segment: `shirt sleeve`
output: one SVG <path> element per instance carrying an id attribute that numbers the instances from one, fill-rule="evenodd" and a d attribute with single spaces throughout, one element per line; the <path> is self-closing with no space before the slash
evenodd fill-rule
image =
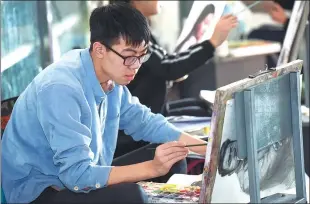
<path id="1" fill-rule="evenodd" d="M 181 134 L 181 131 L 167 121 L 165 117 L 160 114 L 155 114 L 150 111 L 150 109 L 140 103 L 137 97 L 133 97 L 130 93 L 126 86 L 123 86 L 122 101 L 120 116 L 120 129 L 124 131 L 127 135 L 132 135 L 133 139 L 137 141 L 142 140 L 154 143 L 164 143 L 170 141 L 174 141 L 178 140 Z"/>
<path id="2" fill-rule="evenodd" d="M 78 89 L 65 85 L 54 84 L 47 87 L 38 92 L 37 99 L 37 111 L 38 117 L 46 137 L 54 154 L 53 160 L 54 164 L 59 170 L 59 178 L 64 185 L 69 189 L 75 192 L 85 192 L 105 186 L 107 182 L 111 170 L 111 166 L 100 166 L 93 163 L 94 155 L 90 148 L 90 143 L 92 137 L 90 127 L 89 129 L 91 123 L 90 116 L 91 115 L 86 98 Z"/>
<path id="3" fill-rule="evenodd" d="M 187 50 L 179 53 L 169 54 L 162 48 L 157 45 L 158 44 L 151 43 L 150 48 L 152 54 L 149 60 L 145 62 L 145 67 L 156 76 L 158 76 L 167 80 L 175 80 L 182 77 L 187 74 L 188 74 L 198 68 L 205 63 L 211 58 L 213 57 L 215 49 L 211 43 L 208 40 L 201 43 L 192 46 Z"/>

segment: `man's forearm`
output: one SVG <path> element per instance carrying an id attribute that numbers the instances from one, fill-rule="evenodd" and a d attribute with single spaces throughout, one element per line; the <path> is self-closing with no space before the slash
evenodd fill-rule
<path id="1" fill-rule="evenodd" d="M 179 141 L 186 143 L 186 145 L 197 144 L 202 144 L 207 143 L 207 142 L 198 138 L 192 136 L 186 133 L 182 133 L 179 139 Z M 200 154 L 205 155 L 206 151 L 206 146 L 196 146 L 194 147 L 189 147 L 190 151 Z"/>
<path id="2" fill-rule="evenodd" d="M 148 161 L 140 163 L 131 165 L 123 166 L 116 166 L 111 169 L 110 175 L 108 180 L 107 185 L 111 185 L 120 183 L 129 182 L 136 182 L 156 177 L 156 176 L 152 167 L 151 161 Z"/>

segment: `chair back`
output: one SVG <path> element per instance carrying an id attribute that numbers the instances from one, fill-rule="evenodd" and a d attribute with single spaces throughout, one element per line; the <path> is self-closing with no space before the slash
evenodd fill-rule
<path id="1" fill-rule="evenodd" d="M 3 134 L 3 133 L 8 122 L 10 118 L 13 108 L 14 105 L 18 97 L 15 97 L 1 101 L 1 139 Z M 0 186 L 1 192 L 1 203 L 6 203 L 6 201 L 4 193 L 2 188 Z"/>
<path id="2" fill-rule="evenodd" d="M 10 118 L 13 108 L 14 105 L 18 97 L 15 97 L 1 101 L 1 139 L 3 134 L 3 133 L 6 126 Z"/>

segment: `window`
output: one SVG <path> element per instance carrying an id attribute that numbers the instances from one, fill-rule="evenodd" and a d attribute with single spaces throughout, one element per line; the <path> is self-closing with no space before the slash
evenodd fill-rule
<path id="1" fill-rule="evenodd" d="M 53 60 L 58 60 L 61 56 L 63 54 L 72 49 L 77 48 L 84 48 L 88 46 L 89 41 L 87 36 L 89 29 L 88 22 L 89 16 L 88 6 L 86 1 L 47 1 L 48 20 L 50 24 L 52 40 L 52 50 Z"/>
<path id="2" fill-rule="evenodd" d="M 40 39 L 39 36 L 37 12 L 37 1 L 29 1 L 25 2 L 21 1 L 1 1 L 2 12 L 1 13 L 1 100 L 4 100 L 21 94 L 21 93 L 38 73 L 42 69 L 41 64 Z"/>

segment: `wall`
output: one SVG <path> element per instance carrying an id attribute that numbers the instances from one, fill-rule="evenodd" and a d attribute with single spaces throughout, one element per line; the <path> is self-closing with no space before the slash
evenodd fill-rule
<path id="1" fill-rule="evenodd" d="M 177 40 L 180 30 L 179 32 L 180 27 L 179 22 L 179 1 L 160 1 L 161 5 L 162 3 L 162 8 L 161 13 L 156 15 L 151 18 L 152 24 L 152 29 L 154 34 L 156 35 L 159 42 L 163 47 L 167 49 L 168 52 L 171 52 Z"/>
<path id="2" fill-rule="evenodd" d="M 1 13 L 1 100 L 17 96 L 23 91 L 33 78 L 42 68 L 40 59 L 41 59 L 39 34 L 38 21 L 37 3 L 33 1 L 27 3 L 19 1 L 1 1 L 2 12 Z"/>
<path id="3" fill-rule="evenodd" d="M 37 74 L 48 65 L 59 58 L 62 54 L 70 50 L 75 47 L 79 47 L 83 48 L 88 46 L 88 18 L 89 12 L 87 2 L 83 1 L 1 1 L 1 95 L 1 100 L 19 96 Z"/>

